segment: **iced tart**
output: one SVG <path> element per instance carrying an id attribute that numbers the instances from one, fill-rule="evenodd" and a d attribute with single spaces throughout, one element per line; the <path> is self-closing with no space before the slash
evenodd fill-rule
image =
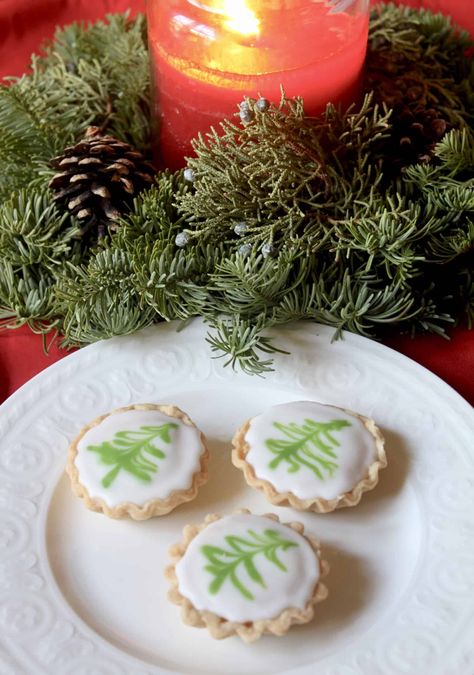
<path id="1" fill-rule="evenodd" d="M 321 559 L 319 542 L 306 534 L 301 523 L 282 524 L 274 514 L 259 516 L 246 511 L 223 517 L 209 515 L 201 525 L 185 527 L 183 541 L 171 548 L 172 563 L 165 572 L 172 585 L 168 599 L 182 607 L 183 621 L 189 625 L 207 628 L 213 637 L 219 639 L 237 635 L 247 642 L 253 642 L 266 633 L 280 636 L 286 633 L 292 625 L 307 623 L 313 618 L 315 605 L 327 597 L 327 588 L 321 580 L 328 573 L 329 565 Z"/>
<path id="2" fill-rule="evenodd" d="M 374 488 L 378 482 L 379 470 L 387 465 L 382 433 L 373 420 L 350 410 L 311 401 L 299 401 L 274 406 L 246 422 L 236 433 L 233 440 L 232 460 L 235 466 L 242 470 L 249 485 L 263 491 L 272 504 L 289 505 L 297 509 L 326 513 L 342 507 L 354 506 L 359 503 L 363 493 Z"/>
<path id="3" fill-rule="evenodd" d="M 197 494 L 199 488 L 207 479 L 208 451 L 205 438 L 186 413 L 171 405 L 137 404 L 115 410 L 99 417 L 85 426 L 70 445 L 66 471 L 70 478 L 73 492 L 84 501 L 88 508 L 114 518 L 130 518 L 140 520 L 168 513 L 180 504 L 192 500 Z"/>

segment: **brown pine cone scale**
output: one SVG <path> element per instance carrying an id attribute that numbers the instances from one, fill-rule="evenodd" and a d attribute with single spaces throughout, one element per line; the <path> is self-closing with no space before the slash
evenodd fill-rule
<path id="1" fill-rule="evenodd" d="M 62 155 L 53 159 L 50 164 L 59 171 L 52 179 L 50 184 L 56 203 L 69 212 L 81 223 L 80 236 L 86 235 L 93 242 L 101 239 L 117 229 L 119 220 L 130 207 L 135 197 L 143 190 L 151 186 L 156 174 L 154 167 L 147 161 L 143 154 L 124 142 L 110 135 L 103 135 L 97 127 L 90 127 L 87 132 L 85 138 L 74 146 L 66 148 Z"/>

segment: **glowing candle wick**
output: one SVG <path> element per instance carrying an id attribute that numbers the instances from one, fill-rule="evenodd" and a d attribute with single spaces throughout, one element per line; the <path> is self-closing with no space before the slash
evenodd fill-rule
<path id="1" fill-rule="evenodd" d="M 260 30 L 260 22 L 253 11 L 247 5 L 246 0 L 224 0 L 223 5 L 223 13 L 226 17 L 225 26 L 231 30 L 245 36 L 258 35 Z"/>

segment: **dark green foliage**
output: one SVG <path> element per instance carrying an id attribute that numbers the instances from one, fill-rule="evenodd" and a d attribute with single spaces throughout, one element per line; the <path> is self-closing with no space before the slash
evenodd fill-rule
<path id="1" fill-rule="evenodd" d="M 68 222 L 66 217 L 60 213 L 52 202 L 47 189 L 33 187 L 14 193 L 11 198 L 0 205 L 0 322 L 13 327 L 28 323 L 32 329 L 42 331 L 50 329 L 57 321 L 56 294 L 56 280 L 62 269 L 66 258 L 73 264 L 79 262 L 79 253 L 75 242 L 76 228 Z"/>
<path id="2" fill-rule="evenodd" d="M 473 92 L 474 74 L 474 64 L 472 59 L 466 58 L 466 52 L 474 47 L 474 43 L 466 32 L 459 31 L 446 17 L 423 10 L 415 10 L 390 4 L 373 9 L 370 30 L 370 38 L 366 74 L 366 88 L 374 91 L 376 102 L 383 103 L 392 109 L 392 127 L 390 133 L 379 148 L 385 158 L 383 166 L 385 173 L 390 176 L 398 172 L 400 168 L 417 162 L 424 163 L 432 160 L 434 147 L 447 130 L 473 122 L 474 98 Z"/>
<path id="3" fill-rule="evenodd" d="M 74 24 L 58 31 L 54 43 L 46 51 L 46 55 L 40 61 L 43 77 L 48 74 L 54 78 L 54 67 L 63 68 L 71 75 L 80 81 L 78 85 L 88 88 L 85 93 L 89 92 L 88 100 L 84 100 L 81 89 L 76 94 L 80 105 L 90 107 L 82 112 L 78 109 L 73 120 L 73 105 L 66 102 L 60 114 L 71 113 L 71 140 L 80 137 L 89 124 L 101 125 L 107 120 L 107 133 L 127 142 L 141 150 L 149 148 L 150 122 L 150 103 L 149 88 L 150 80 L 145 17 L 140 15 L 134 21 L 130 21 L 127 15 L 114 14 L 107 17 L 107 22 L 99 22 L 84 30 L 83 24 Z M 58 72 L 57 84 L 63 85 L 64 73 Z M 70 90 L 72 96 L 76 90 L 76 80 L 72 80 Z"/>
<path id="4" fill-rule="evenodd" d="M 133 274 L 133 261 L 127 251 L 107 249 L 97 252 L 85 265 L 67 266 L 58 281 L 56 290 L 58 314 L 62 317 L 61 330 L 66 345 L 81 345 L 93 342 L 103 338 L 132 333 L 152 323 L 154 316 L 152 308 L 143 305 L 135 286 Z"/>
<path id="5" fill-rule="evenodd" d="M 51 177 L 50 159 L 79 138 L 90 124 L 104 125 L 109 132 L 145 151 L 149 145 L 149 79 L 144 18 L 131 22 L 118 14 L 85 30 L 77 24 L 59 32 L 44 56 L 33 61 L 32 73 L 0 89 L 0 200 L 0 321 L 10 326 L 29 323 L 37 331 L 60 331 L 65 345 L 81 345 L 110 336 L 131 333 L 154 322 L 203 316 L 210 327 L 209 341 L 215 354 L 253 374 L 271 370 L 271 354 L 279 349 L 265 334 L 265 329 L 302 318 L 333 325 L 337 337 L 343 329 L 378 337 L 392 327 L 405 331 L 427 330 L 441 333 L 462 316 L 474 317 L 473 260 L 474 214 L 473 65 L 463 54 L 470 43 L 466 35 L 455 31 L 445 17 L 390 5 L 374 10 L 371 22 L 366 91 L 375 88 L 358 108 L 342 112 L 331 106 L 319 119 L 306 119 L 302 101 L 283 99 L 245 125 L 225 120 L 219 130 L 195 141 L 196 157 L 188 162 L 196 177 L 192 184 L 183 180 L 182 172 L 159 174 L 155 185 L 137 198 L 117 233 L 95 249 L 80 249 L 76 224 L 52 207 L 47 185 Z M 176 236 L 186 231 L 190 243 L 178 249 Z"/>
<path id="6" fill-rule="evenodd" d="M 370 28 L 367 73 L 368 88 L 373 88 L 378 99 L 393 107 L 402 103 L 417 106 L 433 107 L 443 112 L 455 125 L 473 121 L 474 95 L 472 87 L 474 79 L 474 64 L 472 58 L 466 58 L 466 51 L 474 46 L 469 34 L 452 25 L 448 17 L 425 10 L 416 10 L 390 3 L 373 8 Z"/>

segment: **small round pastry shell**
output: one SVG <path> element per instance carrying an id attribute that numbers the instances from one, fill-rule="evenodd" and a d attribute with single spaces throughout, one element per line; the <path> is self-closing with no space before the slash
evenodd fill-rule
<path id="1" fill-rule="evenodd" d="M 242 427 L 238 429 L 233 439 L 232 461 L 235 466 L 243 471 L 245 479 L 248 485 L 264 492 L 265 496 L 272 504 L 280 506 L 289 506 L 302 511 L 311 511 L 322 514 L 330 512 L 340 508 L 356 506 L 360 501 L 363 493 L 371 490 L 377 485 L 379 478 L 379 471 L 387 466 L 387 460 L 384 447 L 385 443 L 383 435 L 373 419 L 343 408 L 338 408 L 348 414 L 359 419 L 373 438 L 376 451 L 376 460 L 368 467 L 366 475 L 349 491 L 329 500 L 316 496 L 310 499 L 301 499 L 291 492 L 278 492 L 272 484 L 267 480 L 257 477 L 253 466 L 247 462 L 246 457 L 250 447 L 246 440 L 246 435 L 252 420 L 246 421 Z"/>
<path id="2" fill-rule="evenodd" d="M 184 424 L 196 428 L 190 417 L 176 406 L 151 404 L 136 404 L 116 409 L 97 418 L 85 426 L 71 444 L 69 450 L 66 471 L 70 479 L 73 493 L 84 501 L 87 508 L 96 512 L 101 512 L 111 518 L 118 519 L 130 518 L 134 520 L 145 520 L 155 516 L 165 515 L 181 504 L 192 500 L 196 497 L 199 489 L 208 479 L 208 468 L 209 452 L 204 434 L 200 431 L 200 438 L 202 446 L 199 469 L 194 475 L 190 486 L 182 490 L 175 490 L 167 499 L 150 499 L 142 504 L 138 504 L 131 502 L 124 502 L 112 507 L 107 504 L 103 499 L 90 496 L 86 488 L 80 481 L 79 471 L 75 463 L 78 452 L 78 444 L 85 434 L 92 428 L 98 425 L 105 419 L 112 415 L 133 410 L 158 411 L 172 418 L 181 420 Z"/>
<path id="3" fill-rule="evenodd" d="M 211 514 L 205 517 L 204 522 L 198 525 L 187 525 L 183 531 L 183 540 L 170 548 L 170 554 L 172 558 L 172 564 L 165 569 L 165 577 L 171 582 L 171 588 L 168 593 L 168 599 L 175 604 L 181 606 L 181 614 L 183 622 L 188 625 L 196 627 L 206 627 L 212 636 L 217 639 L 223 639 L 237 634 L 244 642 L 254 642 L 265 634 L 280 636 L 286 634 L 292 625 L 305 624 L 312 620 L 314 615 L 314 606 L 328 597 L 328 589 L 321 580 L 329 573 L 329 563 L 321 558 L 320 545 L 318 540 L 304 533 L 304 525 L 298 522 L 283 523 L 305 538 L 313 550 L 320 567 L 320 576 L 306 605 L 303 609 L 290 606 L 274 618 L 242 623 L 230 621 L 210 611 L 196 609 L 190 601 L 180 593 L 178 579 L 176 573 L 176 566 L 185 554 L 188 547 L 192 540 L 210 524 L 221 519 L 219 515 Z M 281 522 L 276 514 L 262 514 L 271 521 Z M 252 514 L 248 509 L 242 509 L 235 512 L 237 514 Z"/>

